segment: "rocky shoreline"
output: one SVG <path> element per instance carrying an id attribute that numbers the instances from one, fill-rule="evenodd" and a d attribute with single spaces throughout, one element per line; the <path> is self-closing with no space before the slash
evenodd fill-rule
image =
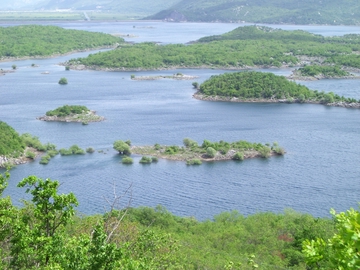
<path id="1" fill-rule="evenodd" d="M 26 148 L 24 152 L 21 156 L 16 158 L 4 156 L 0 156 L 0 168 L 7 168 L 8 166 L 12 167 L 13 166 L 24 164 L 32 161 L 42 154 L 43 153 L 36 150 L 37 149 L 30 148 Z M 27 151 L 31 151 L 31 152 L 35 153 L 35 158 L 33 159 L 28 158 L 24 155 Z"/>
<path id="2" fill-rule="evenodd" d="M 177 161 L 187 161 L 193 159 L 198 159 L 205 162 L 220 161 L 225 161 L 234 160 L 235 155 L 238 151 L 231 149 L 223 156 L 219 151 L 213 158 L 209 158 L 206 154 L 202 154 L 194 152 L 188 152 L 176 154 L 169 155 L 164 153 L 164 151 L 159 150 L 155 150 L 153 146 L 132 146 L 131 151 L 133 154 L 151 156 L 163 159 Z M 262 158 L 260 152 L 253 150 L 243 151 L 244 159 Z M 270 156 L 279 156 L 282 155 L 277 153 L 271 149 Z"/>
<path id="3" fill-rule="evenodd" d="M 55 116 L 46 116 L 37 117 L 36 119 L 43 121 L 47 121 L 66 122 L 77 122 L 81 123 L 96 122 L 100 122 L 105 120 L 105 118 L 101 116 L 96 115 L 96 111 L 88 111 L 88 112 L 81 114 L 74 114 L 67 116 L 63 117 Z"/>
<path id="4" fill-rule="evenodd" d="M 198 78 L 198 76 L 187 75 L 183 74 L 176 74 L 172 75 L 167 75 L 149 76 L 134 76 L 130 79 L 135 80 L 141 81 L 148 80 L 153 80 L 166 79 L 183 80 L 192 80 Z"/>
<path id="5" fill-rule="evenodd" d="M 274 99 L 276 98 L 268 99 L 261 98 L 245 99 L 233 97 L 211 96 L 207 96 L 202 94 L 198 92 L 197 91 L 194 95 L 193 93 L 193 98 L 200 100 L 207 101 L 222 102 L 231 102 L 252 103 L 294 103 L 315 104 L 320 104 L 328 106 L 340 107 L 347 108 L 353 108 L 360 109 L 360 103 L 335 102 L 326 104 L 324 104 L 318 101 L 306 100 L 308 101 L 301 102 L 297 99 L 287 100 L 289 99 Z"/>

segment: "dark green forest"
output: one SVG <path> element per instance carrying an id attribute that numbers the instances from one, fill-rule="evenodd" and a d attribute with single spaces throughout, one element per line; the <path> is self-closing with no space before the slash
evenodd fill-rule
<path id="1" fill-rule="evenodd" d="M 355 99 L 340 96 L 331 92 L 327 93 L 315 90 L 311 90 L 305 86 L 296 83 L 288 80 L 283 76 L 278 76 L 271 73 L 248 71 L 241 72 L 227 73 L 219 75 L 214 75 L 200 85 L 200 93 L 207 96 L 233 97 L 243 99 L 256 99 L 277 100 L 281 99 L 290 102 L 314 102 L 328 104 L 326 103 L 341 102 L 353 103 L 360 102 Z"/>
<path id="2" fill-rule="evenodd" d="M 161 11 L 154 15 L 147 17 L 147 19 L 156 19 L 174 21 L 193 21 L 216 22 L 246 22 L 259 23 L 282 24 L 316 24 L 339 25 L 358 25 L 360 22 L 360 3 L 355 0 L 347 0 L 343 1 L 329 0 L 325 1 L 315 0 L 240 0 L 183 0 L 171 7 Z"/>
<path id="3" fill-rule="evenodd" d="M 219 36 L 213 36 L 202 38 L 197 43 L 189 45 L 176 44 L 166 45 L 158 45 L 151 43 L 131 44 L 121 44 L 114 50 L 92 54 L 85 58 L 71 59 L 68 64 L 73 65 L 83 64 L 91 68 L 136 69 L 184 68 L 188 67 L 227 68 L 242 68 L 258 66 L 270 67 L 291 66 L 302 64 L 304 56 L 307 62 L 322 64 L 335 64 L 341 66 L 360 68 L 360 35 L 347 35 L 340 37 L 325 37 L 302 31 L 288 31 L 260 26 L 244 26 Z"/>
<path id="4" fill-rule="evenodd" d="M 50 56 L 56 54 L 62 54 L 79 50 L 92 49 L 100 47 L 113 46 L 124 41 L 122 38 L 112 36 L 108 34 L 84 31 L 76 30 L 68 30 L 55 26 L 25 25 L 20 26 L 6 27 L 0 27 L 0 58 L 19 57 Z"/>

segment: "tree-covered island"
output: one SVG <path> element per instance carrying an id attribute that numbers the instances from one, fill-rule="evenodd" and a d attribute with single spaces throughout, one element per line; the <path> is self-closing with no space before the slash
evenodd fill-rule
<path id="1" fill-rule="evenodd" d="M 175 145 L 169 146 L 156 144 L 152 146 L 132 146 L 129 141 L 125 142 L 120 140 L 114 142 L 113 147 L 121 154 L 126 155 L 135 154 L 155 157 L 159 158 L 172 160 L 185 161 L 190 165 L 201 164 L 201 161 L 212 161 L 233 160 L 237 160 L 241 161 L 245 159 L 260 157 L 265 158 L 276 155 L 284 155 L 286 151 L 275 142 L 271 145 L 269 144 L 253 143 L 245 141 L 239 141 L 230 143 L 225 141 L 213 142 L 205 139 L 201 146 L 195 141 L 189 138 L 185 138 L 183 141 L 184 146 L 179 146 Z"/>
<path id="2" fill-rule="evenodd" d="M 340 79 L 338 78 L 347 79 L 359 79 L 360 77 L 360 76 L 356 76 L 353 74 L 337 65 L 308 65 L 295 70 L 293 72 L 288 78 L 288 79 L 297 80 L 308 80 L 331 79 Z"/>
<path id="3" fill-rule="evenodd" d="M 116 37 L 109 34 L 77 30 L 65 29 L 55 26 L 33 25 L 19 25 L 21 26 L 5 27 L 0 27 L 0 34 L 1 38 L 0 47 L 0 61 L 12 60 L 22 58 L 47 57 L 55 56 L 77 51 L 81 51 L 100 48 L 112 48 L 125 41 L 122 38 Z"/>
<path id="4" fill-rule="evenodd" d="M 45 116 L 38 117 L 37 119 L 44 121 L 49 121 L 72 122 L 80 122 L 84 124 L 86 124 L 90 122 L 99 122 L 105 120 L 105 118 L 101 116 L 96 115 L 96 112 L 94 111 L 89 110 L 86 106 L 76 105 L 65 105 L 63 106 L 58 108 L 54 110 L 47 111 Z"/>
<path id="5" fill-rule="evenodd" d="M 192 44 L 185 45 L 181 44 L 158 45 L 153 43 L 128 44 L 123 43 L 113 50 L 92 54 L 85 58 L 72 59 L 63 64 L 74 69 L 87 69 L 119 71 L 128 70 L 151 70 L 183 68 L 212 68 L 235 69 L 244 69 L 256 67 L 287 67 L 302 66 L 314 64 L 321 65 L 335 65 L 355 69 L 360 69 L 360 35 L 352 34 L 336 37 L 326 37 L 299 30 L 289 31 L 262 26 L 243 26 L 222 35 L 205 37 Z"/>
<path id="6" fill-rule="evenodd" d="M 332 92 L 326 93 L 315 90 L 311 90 L 307 87 L 288 80 L 283 76 L 278 76 L 270 73 L 251 71 L 244 71 L 211 76 L 211 77 L 200 85 L 199 89 L 192 97 L 202 100 L 215 101 L 248 102 L 261 102 L 312 103 L 343 107 L 360 108 L 360 101 L 353 98 L 348 98 L 335 94 Z"/>

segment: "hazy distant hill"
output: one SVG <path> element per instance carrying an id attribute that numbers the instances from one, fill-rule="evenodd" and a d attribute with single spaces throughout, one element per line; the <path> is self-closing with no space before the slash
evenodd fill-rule
<path id="1" fill-rule="evenodd" d="M 156 19 L 174 21 L 210 21 L 237 22 L 242 21 L 258 23 L 276 23 L 299 24 L 360 24 L 360 1 L 356 0 L 261 0 L 183 0 L 169 8 L 147 18 Z"/>
<path id="2" fill-rule="evenodd" d="M 154 0 L 150 3 L 146 0 L 72 0 L 0 0 L 0 10 L 49 10 L 61 9 L 84 10 L 92 10 L 107 11 L 137 14 L 144 16 L 150 15 L 172 6 L 181 0 Z"/>

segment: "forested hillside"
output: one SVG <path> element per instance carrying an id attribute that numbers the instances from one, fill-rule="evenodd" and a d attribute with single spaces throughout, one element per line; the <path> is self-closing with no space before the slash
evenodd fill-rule
<path id="1" fill-rule="evenodd" d="M 149 69 L 170 68 L 203 67 L 242 68 L 258 66 L 288 66 L 314 63 L 324 65 L 335 64 L 342 66 L 360 68 L 360 35 L 348 35 L 341 37 L 325 37 L 308 33 L 304 31 L 287 31 L 260 26 L 244 26 L 223 35 L 203 38 L 197 43 L 189 45 L 174 44 L 162 46 L 151 43 L 144 43 L 131 45 L 127 44 L 121 45 L 115 50 L 90 55 L 86 58 L 71 60 L 68 64 L 75 68 L 79 63 L 95 69 L 108 68 L 119 69 Z"/>
<path id="2" fill-rule="evenodd" d="M 23 140 L 17 132 L 11 127 L 4 122 L 0 121 L 0 156 L 6 156 L 17 157 L 22 154 L 23 154 L 25 148 L 25 144 Z"/>
<path id="3" fill-rule="evenodd" d="M 331 24 L 336 25 L 341 24 L 354 25 L 360 23 L 360 2 L 355 0 L 345 0 L 343 1 L 331 0 L 324 1 L 316 0 L 224 0 L 184 0 L 170 8 L 149 17 L 151 19 L 191 21 L 200 21 L 213 22 L 217 21 L 226 22 L 241 22 L 266 23 L 279 24 L 283 23 L 290 24 Z"/>
<path id="4" fill-rule="evenodd" d="M 0 27 L 0 35 L 1 39 L 0 46 L 0 58 L 17 57 L 24 57 L 28 56 L 32 57 L 37 56 L 50 56 L 54 54 L 63 54 L 69 52 L 78 50 L 93 49 L 99 47 L 114 46 L 119 43 L 123 42 L 123 39 L 108 34 L 91 32 L 76 30 L 67 30 L 59 27 L 53 26 L 27 25 L 21 25 L 23 26 L 5 27 Z"/>

